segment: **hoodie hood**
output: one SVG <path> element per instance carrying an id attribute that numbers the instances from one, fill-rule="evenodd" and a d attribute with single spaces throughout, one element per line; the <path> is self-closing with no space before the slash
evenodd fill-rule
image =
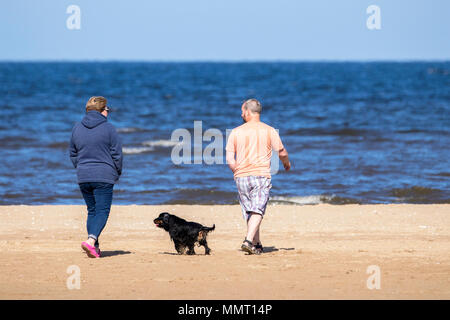
<path id="1" fill-rule="evenodd" d="M 91 129 L 96 127 L 101 124 L 105 122 L 107 122 L 107 118 L 97 111 L 92 110 L 87 112 L 85 116 L 82 120 L 81 122 L 86 128 Z"/>

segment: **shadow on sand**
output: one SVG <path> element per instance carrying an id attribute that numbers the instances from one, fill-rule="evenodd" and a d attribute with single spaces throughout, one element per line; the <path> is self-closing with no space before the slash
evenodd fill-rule
<path id="1" fill-rule="evenodd" d="M 264 253 L 268 253 L 280 251 L 280 250 L 285 251 L 292 251 L 296 249 L 294 248 L 277 248 L 274 246 L 264 246 Z M 179 254 L 175 252 L 159 252 L 159 254 L 172 255 L 177 256 L 181 254 Z M 196 252 L 196 255 L 204 255 L 203 251 L 202 253 L 200 253 Z M 238 249 L 238 251 L 243 251 L 240 249 Z"/>
<path id="2" fill-rule="evenodd" d="M 132 254 L 132 252 L 128 251 L 118 250 L 114 250 L 116 251 L 103 251 L 101 252 L 101 256 L 102 258 L 107 257 L 109 257 L 121 255 Z"/>
<path id="3" fill-rule="evenodd" d="M 180 255 L 180 254 L 172 252 L 159 252 L 159 254 L 174 255 Z"/>
<path id="4" fill-rule="evenodd" d="M 175 252 L 159 252 L 159 254 L 172 255 L 173 255 L 177 256 L 182 254 L 180 254 Z M 198 252 L 196 252 L 195 255 L 198 256 L 205 256 L 204 252 L 202 251 Z M 185 253 L 181 255 L 183 255 L 184 256 L 190 256 Z"/>
<path id="5" fill-rule="evenodd" d="M 264 246 L 264 253 L 276 252 L 277 251 L 283 250 L 288 251 L 295 250 L 295 248 L 279 248 L 279 249 L 273 246 Z"/>

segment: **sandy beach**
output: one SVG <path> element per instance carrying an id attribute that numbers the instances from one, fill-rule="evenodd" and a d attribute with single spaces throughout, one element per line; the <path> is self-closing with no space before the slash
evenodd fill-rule
<path id="1" fill-rule="evenodd" d="M 0 299 L 450 299 L 450 205 L 326 205 L 296 206 L 269 205 L 262 227 L 262 240 L 267 252 L 259 256 L 244 254 L 239 248 L 246 232 L 239 206 L 213 205 L 113 206 L 109 220 L 100 240 L 104 258 L 90 259 L 81 251 L 80 244 L 85 238 L 85 223 L 86 211 L 84 206 L 0 206 Z M 207 237 L 213 253 L 209 256 L 203 255 L 203 248 L 196 248 L 197 256 L 177 255 L 167 233 L 155 227 L 152 221 L 161 211 L 167 211 L 189 220 L 210 226 L 214 223 L 217 229 Z M 380 289 L 369 290 L 367 286 L 367 267 L 376 265 L 380 271 Z M 79 266 L 81 282 L 80 289 L 68 289 L 66 282 L 71 275 L 67 271 L 69 266 Z"/>

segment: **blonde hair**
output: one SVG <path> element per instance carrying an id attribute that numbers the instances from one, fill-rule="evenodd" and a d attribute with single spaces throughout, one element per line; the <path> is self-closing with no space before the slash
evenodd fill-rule
<path id="1" fill-rule="evenodd" d="M 93 110 L 100 112 L 100 113 L 104 111 L 106 107 L 107 102 L 106 98 L 105 98 L 101 96 L 92 96 L 88 101 L 86 105 L 86 112 Z"/>
<path id="2" fill-rule="evenodd" d="M 251 111 L 252 113 L 256 113 L 261 114 L 262 108 L 261 103 L 256 99 L 248 99 L 244 104 L 244 108 Z"/>

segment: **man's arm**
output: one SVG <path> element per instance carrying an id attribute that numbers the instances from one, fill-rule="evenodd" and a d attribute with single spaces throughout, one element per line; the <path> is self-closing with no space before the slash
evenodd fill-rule
<path id="1" fill-rule="evenodd" d="M 284 147 L 283 149 L 279 151 L 279 157 L 282 162 L 284 167 L 286 171 L 289 171 L 291 166 L 289 159 L 288 153 L 286 149 Z"/>
<path id="2" fill-rule="evenodd" d="M 226 160 L 229 167 L 233 173 L 235 172 L 236 168 L 235 152 L 227 151 L 226 154 Z"/>
<path id="3" fill-rule="evenodd" d="M 288 153 L 286 149 L 284 147 L 280 137 L 278 133 L 275 129 L 272 128 L 271 137 L 272 148 L 276 151 L 277 151 L 280 159 L 281 160 L 286 171 L 289 171 L 291 166 L 289 159 Z"/>
<path id="4" fill-rule="evenodd" d="M 233 173 L 233 175 L 236 169 L 236 162 L 235 158 L 236 150 L 235 139 L 236 135 L 235 134 L 235 130 L 232 130 L 228 138 L 227 144 L 225 150 L 226 148 L 226 161 L 229 167 Z"/>

